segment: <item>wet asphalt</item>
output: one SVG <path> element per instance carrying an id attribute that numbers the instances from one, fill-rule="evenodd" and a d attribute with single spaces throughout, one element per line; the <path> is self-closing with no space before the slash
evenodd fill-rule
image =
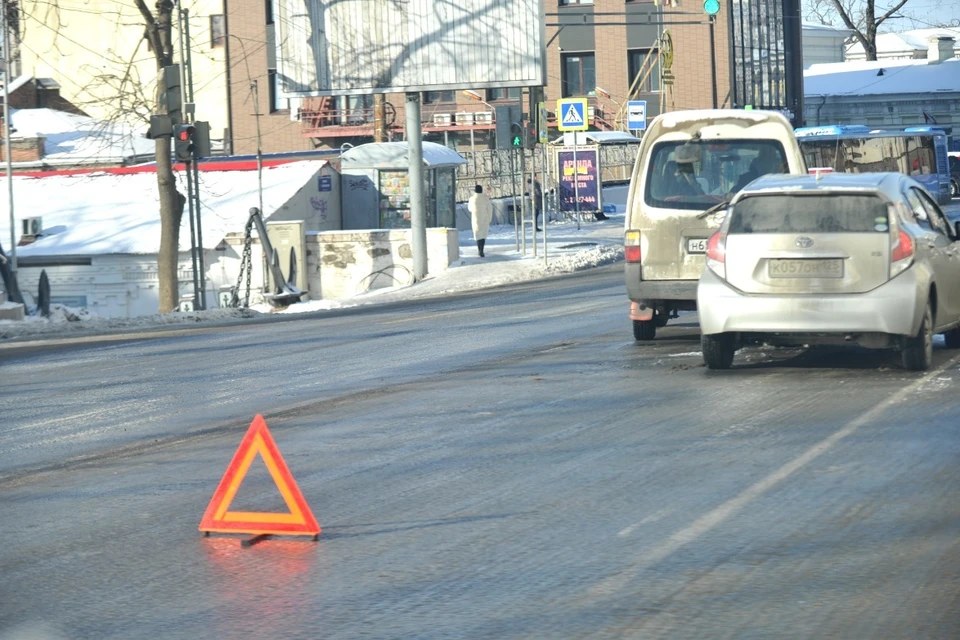
<path id="1" fill-rule="evenodd" d="M 620 265 L 549 281 L 350 314 L 320 314 L 283 322 L 203 328 L 156 337 L 32 350 L 0 348 L 0 638 L 957 638 L 960 632 L 960 354 L 937 344 L 934 369 L 926 373 L 904 372 L 891 354 L 854 348 L 797 350 L 754 348 L 738 353 L 732 371 L 709 372 L 702 366 L 695 315 L 677 318 L 649 345 L 633 342 Z M 273 538 L 245 548 L 242 536 L 202 536 L 196 527 L 240 439 L 256 413 L 261 413 L 323 531 L 319 539 Z M 256 460 L 231 509 L 280 512 L 284 505 L 264 466 Z"/>

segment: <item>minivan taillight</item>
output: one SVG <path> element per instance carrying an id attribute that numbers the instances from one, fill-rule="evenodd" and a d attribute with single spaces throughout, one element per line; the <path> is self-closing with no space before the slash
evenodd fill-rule
<path id="1" fill-rule="evenodd" d="M 707 241 L 706 250 L 706 263 L 708 268 L 720 277 L 725 279 L 725 251 L 726 235 L 720 231 L 716 231 Z"/>
<path id="2" fill-rule="evenodd" d="M 628 230 L 625 234 L 625 240 L 624 244 L 625 252 L 624 256 L 627 263 L 639 263 L 641 260 L 641 234 L 639 230 Z"/>

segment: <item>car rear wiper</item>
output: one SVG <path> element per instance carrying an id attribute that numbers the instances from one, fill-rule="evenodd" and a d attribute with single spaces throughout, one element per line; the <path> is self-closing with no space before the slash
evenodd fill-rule
<path id="1" fill-rule="evenodd" d="M 729 205 L 732 198 L 727 198 L 722 201 L 704 211 L 696 216 L 699 219 L 703 219 L 707 217 L 717 211 Z"/>

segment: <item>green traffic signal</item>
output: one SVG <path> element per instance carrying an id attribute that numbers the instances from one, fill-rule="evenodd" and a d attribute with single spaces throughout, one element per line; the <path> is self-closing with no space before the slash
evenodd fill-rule
<path id="1" fill-rule="evenodd" d="M 719 0 L 704 0 L 703 5 L 704 12 L 708 15 L 713 16 L 719 13 L 720 9 L 720 4 Z"/>
<path id="2" fill-rule="evenodd" d="M 513 136 L 512 141 L 512 146 L 517 147 L 523 146 L 522 145 L 522 138 L 519 136 Z"/>

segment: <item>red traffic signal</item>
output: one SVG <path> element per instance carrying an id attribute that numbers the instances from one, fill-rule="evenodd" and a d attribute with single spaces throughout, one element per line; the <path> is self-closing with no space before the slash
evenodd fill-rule
<path id="1" fill-rule="evenodd" d="M 186 125 L 182 125 L 178 127 L 177 136 L 178 140 L 186 142 L 191 140 L 195 133 L 195 128 L 192 126 Z"/>
<path id="2" fill-rule="evenodd" d="M 175 127 L 174 136 L 175 157 L 177 161 L 184 162 L 190 162 L 194 160 L 195 151 L 194 136 L 196 129 L 192 124 L 180 124 Z"/>

